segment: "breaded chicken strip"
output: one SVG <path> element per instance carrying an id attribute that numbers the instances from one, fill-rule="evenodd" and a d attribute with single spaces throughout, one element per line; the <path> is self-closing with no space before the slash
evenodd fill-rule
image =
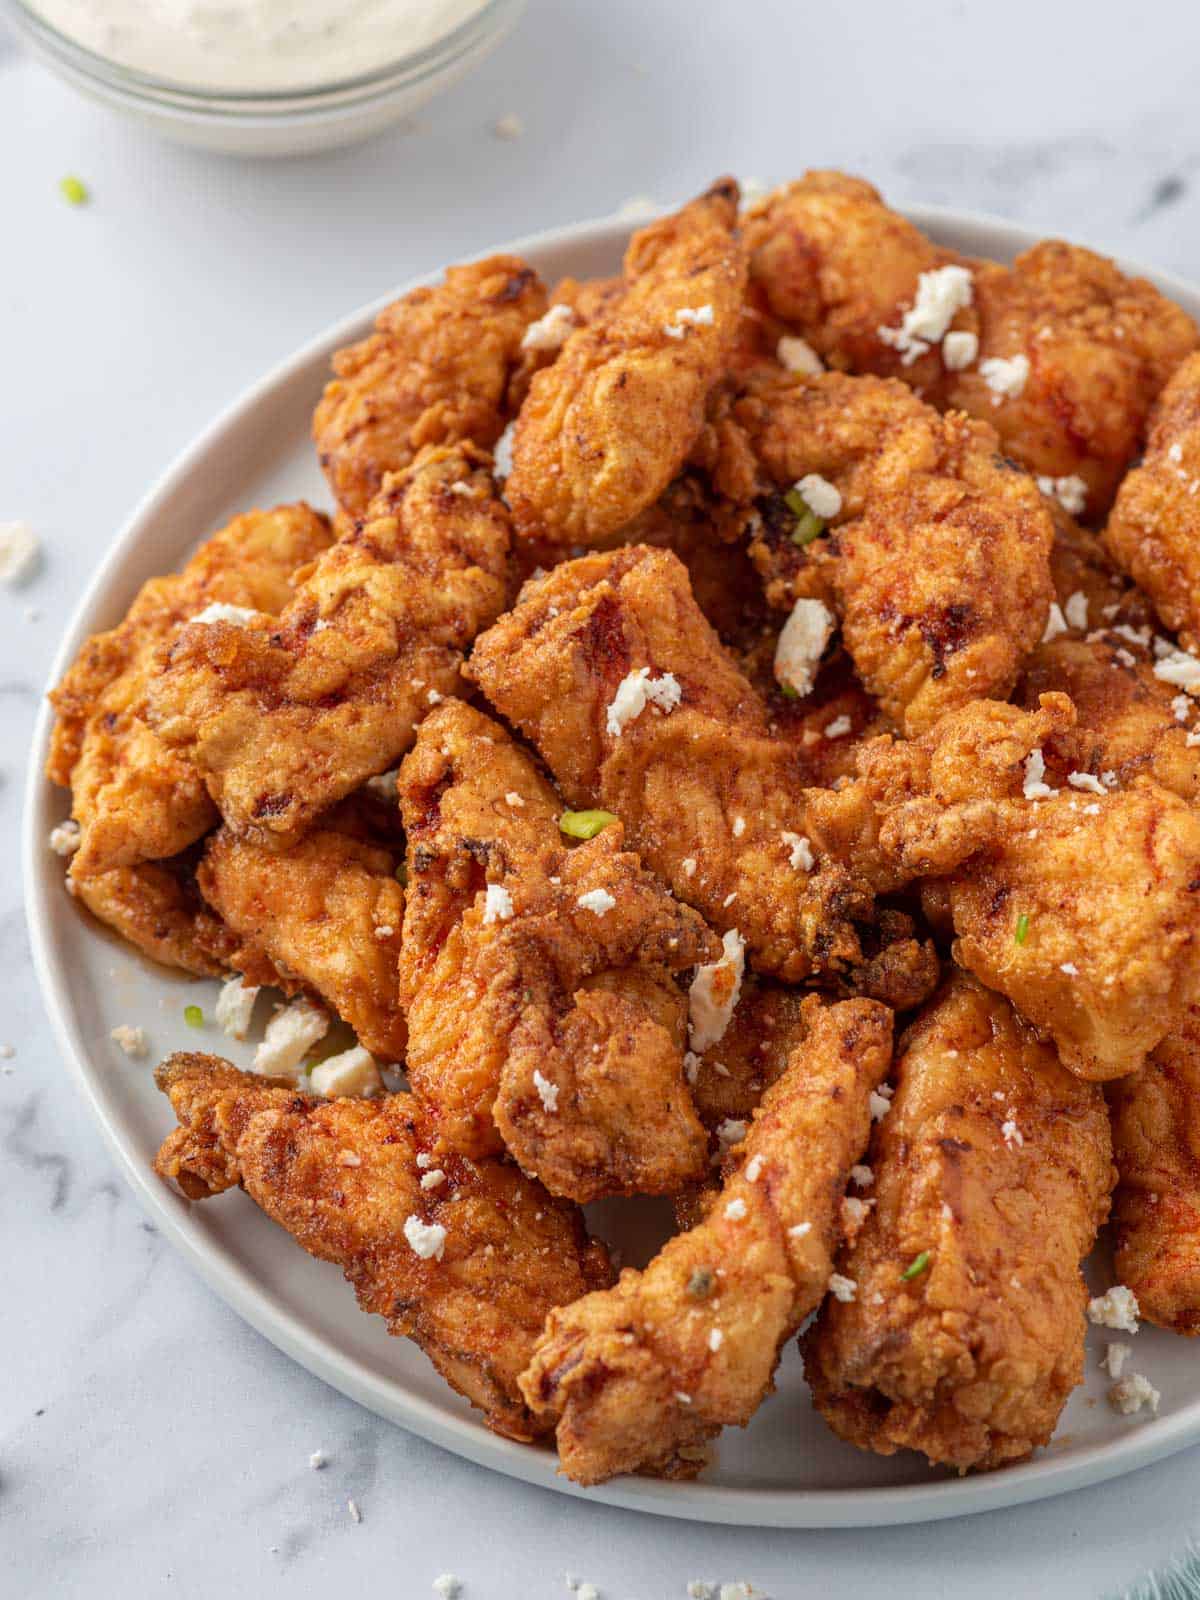
<path id="1" fill-rule="evenodd" d="M 179 861 L 141 863 L 131 867 L 121 867 L 83 879 L 67 878 L 68 889 L 95 917 L 152 960 L 206 978 L 227 973 L 237 941 L 201 901 L 190 867 Z"/>
<path id="2" fill-rule="evenodd" d="M 373 775 L 387 770 L 412 741 L 414 727 L 428 707 L 455 689 L 462 657 L 478 630 L 493 621 L 504 604 L 509 525 L 481 456 L 469 447 L 426 450 L 404 473 L 388 481 L 368 516 L 315 562 L 277 623 L 265 617 L 184 628 L 168 651 L 161 673 L 149 685 L 145 716 L 161 739 L 200 770 L 227 824 L 239 836 L 282 850 L 296 841 L 322 813 Z"/>
<path id="3" fill-rule="evenodd" d="M 912 224 L 886 206 L 877 190 L 864 180 L 837 172 L 816 170 L 774 192 L 749 211 L 743 223 L 752 283 L 773 315 L 792 333 L 802 336 L 830 367 L 856 372 L 901 373 L 918 390 L 935 397 L 944 379 L 944 368 L 936 348 L 904 364 L 903 353 L 883 338 L 880 330 L 897 321 L 897 309 L 915 301 L 920 276 L 960 259 L 936 246 Z M 954 315 L 953 328 L 970 329 L 976 324 L 968 307 Z"/>
<path id="4" fill-rule="evenodd" d="M 539 750 L 572 806 L 600 805 L 620 816 L 633 846 L 679 897 L 697 908 L 721 933 L 737 928 L 761 969 L 795 982 L 818 970 L 850 966 L 862 953 L 849 917 L 868 915 L 871 903 L 837 864 L 812 861 L 806 839 L 805 805 L 795 752 L 769 735 L 763 704 L 728 657 L 695 604 L 683 565 L 668 551 L 634 547 L 564 563 L 523 589 L 518 605 L 477 641 L 467 672 L 492 702 Z"/>
<path id="5" fill-rule="evenodd" d="M 115 629 L 91 637 L 50 697 L 57 714 L 46 771 L 52 781 L 73 790 L 73 817 L 81 826 L 81 843 L 70 864 L 74 878 L 82 879 L 143 861 L 174 856 L 208 831 L 218 819 L 200 773 L 166 747 L 137 714 L 160 649 L 175 636 L 183 623 L 215 604 L 245 606 L 274 615 L 293 598 L 292 574 L 331 543 L 328 520 L 302 503 L 242 514 L 204 543 L 180 573 L 144 584 L 123 621 Z"/>
<path id="6" fill-rule="evenodd" d="M 328 384 L 313 418 L 313 439 L 337 503 L 352 517 L 365 516 L 386 475 L 406 469 L 424 446 L 472 442 L 487 450 L 496 443 L 511 413 L 508 388 L 521 360 L 521 343 L 528 327 L 546 311 L 546 293 L 536 273 L 517 257 L 500 255 L 448 270 L 442 284 L 416 289 L 381 311 L 373 334 L 333 356 L 335 379 Z"/>
<path id="7" fill-rule="evenodd" d="M 397 967 L 403 926 L 404 892 L 395 876 L 400 854 L 338 828 L 336 815 L 284 853 L 267 850 L 222 828 L 208 842 L 197 875 L 202 894 L 240 943 L 230 962 L 253 983 L 278 984 L 288 993 L 306 988 L 330 1006 L 355 1032 L 360 1042 L 380 1061 L 403 1061 L 406 1032 L 399 1000 Z"/>
<path id="8" fill-rule="evenodd" d="M 549 1309 L 603 1285 L 610 1277 L 604 1248 L 587 1237 L 580 1214 L 507 1164 L 432 1154 L 435 1140 L 420 1106 L 409 1094 L 374 1100 L 315 1100 L 205 1054 L 175 1054 L 156 1071 L 156 1082 L 169 1098 L 181 1125 L 163 1144 L 154 1167 L 195 1201 L 238 1185 L 310 1254 L 341 1266 L 364 1311 L 385 1317 L 390 1333 L 415 1340 L 454 1389 L 482 1411 L 490 1428 L 526 1441 L 545 1429 L 523 1403 L 516 1384 Z"/>
<path id="9" fill-rule="evenodd" d="M 1022 1458 L 1049 1440 L 1065 1401 L 1083 1374 L 1086 1289 L 1079 1267 L 1106 1215 L 1114 1175 L 1103 1093 L 1066 1072 L 1004 1001 L 965 976 L 957 976 L 905 1034 L 899 1048 L 891 1107 L 876 1127 L 869 1156 L 874 1206 L 838 1265 L 841 1286 L 801 1345 L 815 1406 L 837 1434 L 860 1448 L 887 1455 L 906 1447 L 959 1470 L 993 1467 Z"/>
<path id="10" fill-rule="evenodd" d="M 1200 799 L 1200 733 L 1189 743 L 1200 704 L 1155 676 L 1151 654 L 1125 632 L 1096 633 L 1083 638 L 1063 634 L 1041 645 L 1028 660 L 1015 699 L 1032 710 L 1045 692 L 1061 692 L 1070 697 L 1076 712 L 1076 726 L 1050 739 L 1043 751 L 1051 782 L 1061 787 L 1071 772 L 1112 775 L 1121 787 L 1143 773 L 1193 805 Z"/>
<path id="11" fill-rule="evenodd" d="M 684 1079 L 686 998 L 671 975 L 717 954 L 716 943 L 695 913 L 680 905 L 621 847 L 622 831 L 617 823 L 570 851 L 558 827 L 561 805 L 532 762 L 500 726 L 460 701 L 443 704 L 426 720 L 400 774 L 400 798 L 409 841 L 409 890 L 400 979 L 409 1017 L 408 1076 L 448 1146 L 472 1155 L 495 1153 L 503 1141 L 519 1163 L 556 1193 L 586 1201 L 611 1193 L 668 1193 L 703 1172 L 707 1145 Z"/>
<path id="12" fill-rule="evenodd" d="M 1050 509 L 1031 480 L 1001 459 L 994 431 L 961 415 L 940 416 L 897 382 L 832 373 L 810 378 L 751 378 L 734 410 L 769 483 L 759 530 L 750 547 L 774 605 L 790 607 L 797 597 L 827 598 L 841 618 L 843 641 L 866 688 L 879 699 L 883 712 L 913 735 L 968 699 L 1008 694 L 1023 657 L 1040 639 L 1053 596 L 1049 559 L 1055 531 Z M 816 476 L 837 491 L 830 537 L 812 539 L 804 501 L 793 488 Z"/>
<path id="13" fill-rule="evenodd" d="M 1114 1154 L 1120 1177 L 1113 1204 L 1115 1240 L 1114 1264 L 1117 1280 L 1134 1291 L 1142 1318 L 1187 1336 L 1200 1333 L 1200 1009 L 1191 1007 L 1179 1028 L 1155 1050 L 1141 1071 L 1108 1087 Z"/>
<path id="14" fill-rule="evenodd" d="M 723 372 L 737 332 L 746 278 L 746 258 L 735 234 L 738 193 L 733 180 L 724 180 L 676 213 L 634 234 L 625 257 L 626 292 L 590 322 L 570 335 L 554 363 L 536 375 L 521 410 L 513 441 L 513 468 L 504 488 L 518 534 L 565 545 L 602 543 L 658 498 L 679 471 L 704 423 L 706 397 Z"/>
<path id="15" fill-rule="evenodd" d="M 1148 595 L 1164 625 L 1177 632 L 1186 649 L 1195 650 L 1200 644 L 1200 356 L 1198 352 L 1182 364 L 1164 390 L 1153 412 L 1147 447 L 1140 465 L 1123 480 L 1104 534 L 1105 545 L 1119 564 Z"/>
<path id="16" fill-rule="evenodd" d="M 928 736 L 903 744 L 872 740 L 860 751 L 860 780 L 835 793 L 810 796 L 809 823 L 820 846 L 852 861 L 858 873 L 885 889 L 916 877 L 944 876 L 958 963 L 1009 998 L 1032 1023 L 1052 1038 L 1064 1065 L 1085 1078 L 1107 1079 L 1135 1071 L 1200 996 L 1200 950 L 1196 915 L 1200 881 L 1200 816 L 1179 797 L 1144 775 L 1117 789 L 1092 773 L 1078 772 L 1060 788 L 1044 780 L 1042 747 L 1072 730 L 1075 710 L 1062 694 L 1044 694 L 1037 712 L 985 701 L 945 718 Z"/>
<path id="17" fill-rule="evenodd" d="M 561 1469 L 576 1482 L 591 1485 L 623 1472 L 643 1470 L 671 1477 L 691 1477 L 703 1464 L 703 1445 L 725 1426 L 746 1424 L 769 1391 L 783 1345 L 825 1293 L 842 1227 L 840 1202 L 851 1169 L 867 1144 L 870 1094 L 889 1069 L 892 1026 L 888 1008 L 866 1000 L 825 1007 L 812 996 L 804 1008 L 808 1034 L 758 1108 L 746 1138 L 730 1154 L 723 1187 L 699 1225 L 671 1240 L 644 1271 L 624 1270 L 616 1287 L 554 1311 L 520 1386 L 533 1413 L 555 1420 Z"/>

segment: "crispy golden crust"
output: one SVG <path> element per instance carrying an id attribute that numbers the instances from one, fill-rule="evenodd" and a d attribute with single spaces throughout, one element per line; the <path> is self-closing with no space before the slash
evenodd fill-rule
<path id="1" fill-rule="evenodd" d="M 78 880 L 142 861 L 174 856 L 214 826 L 216 813 L 199 772 L 166 747 L 137 714 L 159 650 L 175 636 L 184 621 L 217 601 L 277 613 L 292 599 L 292 574 L 331 543 L 328 520 L 302 503 L 242 514 L 204 543 L 180 573 L 145 583 L 122 622 L 114 630 L 92 636 L 50 697 L 57 713 L 46 770 L 52 781 L 72 789 L 73 816 L 81 825 L 81 844 L 72 861 L 72 874 Z"/>
<path id="2" fill-rule="evenodd" d="M 852 965 L 861 951 L 849 918 L 871 908 L 837 864 L 823 863 L 814 873 L 791 865 L 794 841 L 805 834 L 805 812 L 795 752 L 769 735 L 763 705 L 724 651 L 696 605 L 682 564 L 668 551 L 634 547 L 563 564 L 524 589 L 518 605 L 478 641 L 467 670 L 495 706 L 536 745 L 572 805 L 602 805 L 618 815 L 646 863 L 722 932 L 737 927 L 761 969 L 795 981 L 817 969 Z M 610 708 L 623 679 L 645 668 L 655 681 L 669 674 L 679 686 L 681 703 L 667 714 L 650 704 L 616 734 L 609 731 Z"/>
<path id="3" fill-rule="evenodd" d="M 1120 1177 L 1113 1204 L 1115 1241 L 1114 1264 L 1117 1280 L 1135 1292 L 1141 1317 L 1181 1334 L 1200 1334 L 1200 1010 L 1192 1007 L 1177 1030 L 1161 1044 L 1138 1073 L 1109 1086 L 1114 1154 Z"/>
<path id="4" fill-rule="evenodd" d="M 1153 414 L 1148 443 L 1141 464 L 1124 478 L 1104 534 L 1105 545 L 1119 564 L 1148 595 L 1159 617 L 1192 650 L 1200 643 L 1200 356 L 1199 352 L 1184 362 L 1164 389 Z"/>
<path id="5" fill-rule="evenodd" d="M 446 1143 L 469 1154 L 494 1152 L 503 1140 L 515 1158 L 554 1192 L 585 1201 L 607 1194 L 669 1192 L 702 1173 L 707 1146 L 683 1074 L 685 997 L 670 975 L 716 954 L 716 943 L 696 914 L 677 904 L 621 846 L 622 830 L 617 824 L 570 851 L 557 826 L 561 805 L 532 762 L 497 724 L 456 700 L 429 716 L 400 772 L 400 798 L 409 840 L 409 894 L 400 979 L 409 1014 L 408 1074 Z"/>
<path id="6" fill-rule="evenodd" d="M 1126 277 L 1109 259 L 1059 240 L 1045 240 L 1019 256 L 1010 269 L 977 262 L 974 277 L 974 300 L 978 319 L 979 361 L 948 378 L 944 404 L 986 419 L 996 428 L 1006 452 L 1035 474 L 1057 478 L 1078 475 L 1088 487 L 1087 515 L 1094 520 L 1106 511 L 1129 464 L 1139 450 L 1152 404 L 1176 367 L 1197 345 L 1200 335 L 1191 319 L 1145 280 Z M 1029 374 L 1018 396 L 999 396 L 988 384 L 981 364 L 992 358 L 1011 359 L 1022 354 L 1029 363 Z"/>
<path id="7" fill-rule="evenodd" d="M 809 171 L 800 179 L 782 187 L 749 211 L 743 223 L 752 280 L 770 311 L 787 329 L 804 337 L 829 366 L 845 370 L 900 374 L 917 389 L 935 395 L 945 378 L 939 354 L 935 351 L 902 368 L 900 353 L 880 337 L 879 329 L 898 322 L 900 309 L 913 303 L 920 274 L 960 259 L 935 245 L 910 223 L 889 208 L 869 182 L 834 171 Z M 969 307 L 955 317 L 954 328 L 971 329 L 976 323 Z"/>
<path id="8" fill-rule="evenodd" d="M 548 1311 L 606 1282 L 610 1276 L 603 1246 L 587 1238 L 580 1214 L 508 1165 L 438 1155 L 444 1182 L 425 1189 L 417 1156 L 431 1153 L 434 1142 L 418 1102 L 404 1094 L 377 1100 L 316 1101 L 210 1056 L 180 1053 L 159 1067 L 155 1080 L 168 1096 L 181 1124 L 160 1149 L 155 1169 L 196 1200 L 238 1184 L 310 1254 L 341 1266 L 364 1311 L 385 1316 L 390 1333 L 414 1339 L 455 1389 L 483 1411 L 489 1427 L 523 1441 L 545 1430 L 523 1404 L 516 1383 Z M 422 1259 L 405 1236 L 406 1221 L 444 1229 L 440 1255 Z"/>
<path id="9" fill-rule="evenodd" d="M 837 1269 L 853 1286 L 853 1300 L 828 1299 L 802 1347 L 814 1404 L 837 1434 L 861 1448 L 888 1455 L 902 1448 L 921 1450 L 931 1461 L 964 1469 L 1000 1466 L 1047 1442 L 1071 1389 L 1082 1379 L 1086 1293 L 1079 1267 L 1104 1219 L 1113 1177 L 1109 1134 L 1102 1093 L 1063 1070 L 1001 998 L 958 976 L 903 1037 L 896 1065 L 891 1109 L 876 1126 L 869 1156 L 873 1207 Z"/>
<path id="10" fill-rule="evenodd" d="M 268 850 L 222 829 L 209 840 L 197 877 L 202 894 L 241 942 L 230 963 L 253 981 L 282 982 L 286 989 L 304 987 L 322 999 L 353 1029 L 363 1045 L 381 1061 L 403 1061 L 406 1033 L 399 1002 L 397 968 L 404 914 L 404 892 L 395 876 L 400 854 L 324 825 L 283 853 Z"/>
<path id="11" fill-rule="evenodd" d="M 585 1485 L 638 1469 L 678 1477 L 693 1475 L 703 1464 L 703 1444 L 726 1425 L 745 1425 L 770 1390 L 781 1348 L 825 1292 L 841 1227 L 840 1198 L 869 1133 L 868 1095 L 887 1072 L 891 1050 L 891 1017 L 885 1006 L 858 1000 L 825 1008 L 813 997 L 806 1004 L 807 1038 L 791 1054 L 786 1070 L 763 1098 L 746 1138 L 729 1156 L 722 1192 L 696 1227 L 670 1241 L 644 1272 L 625 1270 L 615 1287 L 553 1312 L 520 1386 L 532 1411 L 556 1420 L 560 1461 L 567 1476 Z"/>
<path id="12" fill-rule="evenodd" d="M 147 956 L 165 966 L 175 967 L 199 977 L 216 977 L 227 971 L 237 942 L 201 902 L 189 870 L 177 863 L 146 862 L 130 867 L 122 867 L 80 880 L 67 879 L 72 894 L 98 919 Z"/>
<path id="13" fill-rule="evenodd" d="M 737 333 L 746 274 L 745 256 L 735 234 L 737 187 L 725 179 L 683 209 L 634 235 L 625 258 L 626 292 L 570 336 L 554 363 L 537 374 L 520 412 L 513 443 L 513 469 L 504 487 L 519 535 L 561 544 L 600 544 L 657 499 L 678 472 L 703 425 L 706 398 L 721 375 Z M 679 321 L 680 311 L 701 313 L 698 319 Z"/>
<path id="14" fill-rule="evenodd" d="M 200 770 L 227 824 L 239 835 L 278 849 L 294 843 L 324 810 L 394 762 L 411 742 L 415 725 L 430 705 L 456 688 L 460 663 L 477 630 L 492 621 L 504 605 L 508 519 L 476 452 L 465 447 L 425 451 L 408 471 L 388 481 L 368 516 L 315 562 L 276 625 L 264 618 L 243 626 L 226 623 L 183 628 L 149 687 L 146 716 L 164 743 Z"/>
<path id="15" fill-rule="evenodd" d="M 473 264 L 450 268 L 441 284 L 412 291 L 379 314 L 373 335 L 333 356 L 335 379 L 328 384 L 313 418 L 313 439 L 338 505 L 355 518 L 365 516 L 386 475 L 406 469 L 424 446 L 471 442 L 490 450 L 510 417 L 509 385 L 521 362 L 521 342 L 528 326 L 546 311 L 546 294 L 537 274 L 516 256 L 494 256 Z"/>

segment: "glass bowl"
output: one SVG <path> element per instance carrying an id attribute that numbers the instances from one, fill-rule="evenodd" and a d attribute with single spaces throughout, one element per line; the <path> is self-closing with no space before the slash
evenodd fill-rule
<path id="1" fill-rule="evenodd" d="M 262 93 L 197 89 L 124 67 L 76 43 L 39 17 L 21 0 L 0 0 L 0 11 L 39 58 L 73 88 L 93 100 L 131 116 L 171 139 L 228 154 L 271 157 L 299 155 L 365 140 L 406 117 L 478 66 L 516 24 L 527 0 L 488 0 L 479 12 L 431 46 L 364 75 L 310 88 Z"/>

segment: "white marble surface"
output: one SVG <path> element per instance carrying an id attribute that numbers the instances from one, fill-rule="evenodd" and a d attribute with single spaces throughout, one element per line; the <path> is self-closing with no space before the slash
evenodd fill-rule
<path id="1" fill-rule="evenodd" d="M 282 165 L 235 165 L 161 145 L 63 90 L 0 34 L 0 518 L 28 518 L 45 542 L 44 566 L 24 590 L 0 592 L 0 827 L 15 841 L 29 730 L 60 625 L 97 557 L 152 477 L 241 386 L 335 317 L 413 273 L 525 231 L 610 210 L 631 194 L 680 195 L 724 169 L 775 179 L 809 164 L 843 164 L 869 173 L 894 197 L 1002 212 L 1200 278 L 1200 120 L 1194 96 L 1200 12 L 1192 3 L 980 4 L 681 0 L 534 0 L 522 29 L 478 75 L 428 112 L 420 129 L 353 151 Z M 489 1475 L 378 1421 L 321 1385 L 247 1329 L 192 1277 L 138 1212 L 57 1062 L 28 959 L 13 853 L 0 878 L 0 1036 L 17 1047 L 0 1078 L 0 1232 L 5 1276 L 0 1355 L 0 1591 L 24 1596 L 315 1595 L 348 1590 L 425 1597 L 439 1571 L 457 1572 L 468 1600 L 534 1600 L 565 1595 L 565 1570 L 597 1583 L 607 1600 L 670 1600 L 690 1578 L 750 1579 L 779 1600 L 831 1594 L 1089 1597 L 1117 1591 L 1200 1530 L 1200 1451 L 1114 1484 L 1021 1510 L 903 1531 L 797 1534 L 697 1528 L 581 1504 Z M 65 172 L 87 179 L 95 202 L 73 211 L 56 194 Z M 515 109 L 527 130 L 515 143 L 492 137 L 491 122 Z M 330 1457 L 322 1473 L 307 1466 L 317 1447 Z"/>

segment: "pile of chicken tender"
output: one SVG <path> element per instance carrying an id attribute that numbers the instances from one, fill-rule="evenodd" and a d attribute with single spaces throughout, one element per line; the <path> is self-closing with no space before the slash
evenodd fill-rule
<path id="1" fill-rule="evenodd" d="M 1084 1369 L 1085 1261 L 1107 1223 L 1116 1307 L 1186 1336 L 1200 1331 L 1200 394 L 1200 331 L 1181 308 L 1104 257 L 1051 239 L 1004 265 L 942 249 L 856 177 L 814 171 L 745 208 L 731 179 L 631 235 L 620 277 L 550 285 L 510 254 L 458 267 L 386 308 L 369 337 L 336 355 L 312 431 L 335 507 L 249 510 L 206 540 L 181 572 L 146 584 L 117 628 L 89 640 L 57 689 L 49 778 L 72 791 L 68 891 L 153 961 L 224 982 L 219 1015 L 243 1033 L 259 987 L 284 993 L 253 1072 L 206 1053 L 173 1054 L 155 1073 L 176 1120 L 155 1167 L 194 1201 L 238 1187 L 312 1255 L 341 1266 L 363 1309 L 420 1346 L 449 1384 L 510 1439 L 556 1444 L 563 1472 L 583 1485 L 632 1471 L 686 1479 L 705 1468 L 722 1428 L 749 1423 L 797 1334 L 813 1407 L 851 1445 L 961 1470 L 998 1468 L 1044 1446 Z M 619 1270 L 582 1208 L 610 1196 L 671 1196 L 679 1229 L 643 1270 Z M 334 1019 L 354 1033 L 352 1047 L 323 1060 L 318 1040 Z"/>

